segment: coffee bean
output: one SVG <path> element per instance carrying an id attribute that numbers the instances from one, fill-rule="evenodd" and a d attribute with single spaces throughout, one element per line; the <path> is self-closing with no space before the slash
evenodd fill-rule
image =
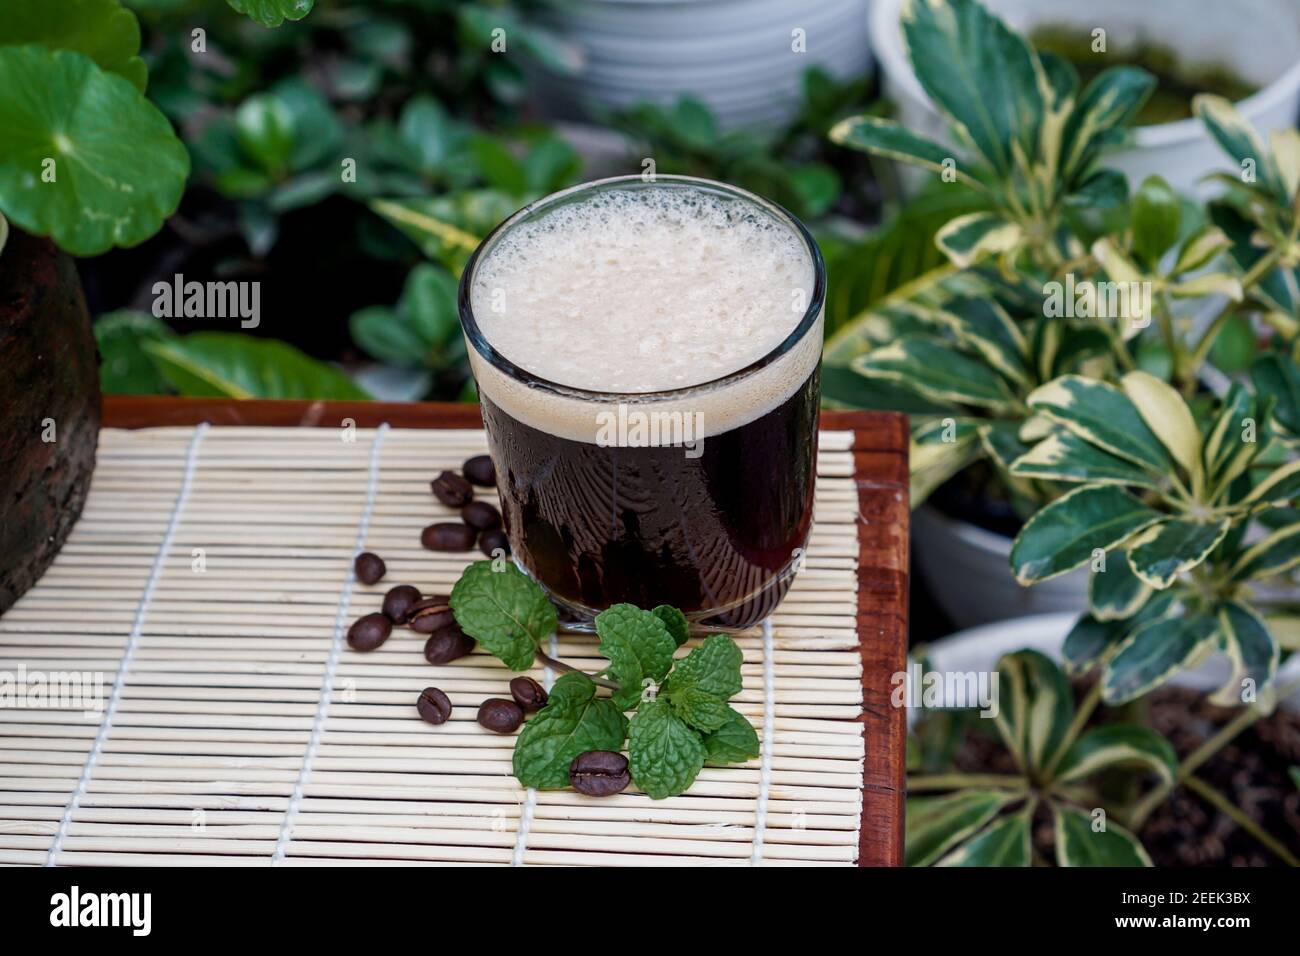
<path id="1" fill-rule="evenodd" d="M 453 624 L 433 633 L 425 643 L 424 654 L 428 662 L 435 665 L 446 664 L 470 654 L 476 646 L 474 639 L 464 634 L 457 625 Z"/>
<path id="2" fill-rule="evenodd" d="M 547 704 L 548 694 L 542 685 L 532 678 L 521 676 L 511 680 L 509 685 L 512 696 L 525 712 L 534 712 L 539 710 Z"/>
<path id="3" fill-rule="evenodd" d="M 627 758 L 619 753 L 598 750 L 585 752 L 572 759 L 569 770 L 570 784 L 579 792 L 589 796 L 598 797 L 612 796 L 626 789 L 631 781 Z"/>
<path id="4" fill-rule="evenodd" d="M 356 577 L 363 585 L 371 585 L 383 578 L 386 573 L 386 565 L 382 558 L 371 552 L 363 552 L 355 558 L 354 566 Z"/>
<path id="5" fill-rule="evenodd" d="M 495 557 L 498 550 L 508 557 L 511 552 L 508 536 L 502 531 L 498 529 L 493 529 L 482 532 L 479 539 L 479 548 L 485 556 L 490 558 Z"/>
<path id="6" fill-rule="evenodd" d="M 477 536 L 477 530 L 463 523 L 457 522 L 441 522 L 430 525 L 423 530 L 420 543 L 427 549 L 435 551 L 462 552 L 471 550 L 474 546 Z"/>
<path id="7" fill-rule="evenodd" d="M 492 530 L 500 527 L 501 517 L 496 508 L 487 502 L 479 501 L 473 501 L 463 509 L 461 515 L 464 522 L 469 526 L 480 531 Z"/>
<path id="8" fill-rule="evenodd" d="M 487 455 L 479 455 L 466 460 L 462 467 L 463 475 L 473 484 L 482 487 L 495 487 L 496 483 L 495 469 L 491 457 Z"/>
<path id="9" fill-rule="evenodd" d="M 407 612 L 407 625 L 417 633 L 431 634 L 455 623 L 455 618 L 446 597 L 437 596 L 415 602 Z"/>
<path id="10" fill-rule="evenodd" d="M 433 493 L 438 500 L 450 508 L 457 509 L 461 508 L 473 500 L 473 489 L 470 483 L 462 476 L 450 471 L 443 471 L 438 477 L 431 482 L 431 488 Z"/>
<path id="11" fill-rule="evenodd" d="M 452 709 L 451 702 L 445 693 L 436 687 L 426 687 L 420 694 L 417 700 L 417 710 L 421 718 L 430 723 L 437 725 L 443 724 L 448 718 Z"/>
<path id="12" fill-rule="evenodd" d="M 391 634 L 392 623 L 383 613 L 372 613 L 364 616 L 355 621 L 348 631 L 347 640 L 351 647 L 359 651 L 370 651 L 376 649 L 386 641 Z"/>
<path id="13" fill-rule="evenodd" d="M 410 585 L 398 585 L 387 592 L 383 602 L 382 609 L 385 616 L 395 624 L 405 624 L 412 606 L 421 600 L 422 596 L 418 589 Z"/>
<path id="14" fill-rule="evenodd" d="M 524 713 L 521 707 L 513 701 L 500 698 L 491 698 L 481 703 L 477 716 L 478 723 L 487 729 L 500 734 L 513 733 L 524 721 Z"/>

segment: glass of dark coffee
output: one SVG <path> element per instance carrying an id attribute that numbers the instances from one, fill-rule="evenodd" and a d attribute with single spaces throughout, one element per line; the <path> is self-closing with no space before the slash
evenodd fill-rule
<path id="1" fill-rule="evenodd" d="M 743 629 L 762 621 L 783 598 L 802 562 L 812 524 L 825 272 L 818 246 L 803 225 L 780 206 L 733 186 L 694 178 L 629 176 L 587 183 L 541 199 L 506 220 L 484 240 L 464 270 L 458 303 L 499 486 L 502 511 L 515 561 L 547 590 L 570 625 L 583 627 L 603 608 L 622 602 L 679 607 L 698 628 Z"/>

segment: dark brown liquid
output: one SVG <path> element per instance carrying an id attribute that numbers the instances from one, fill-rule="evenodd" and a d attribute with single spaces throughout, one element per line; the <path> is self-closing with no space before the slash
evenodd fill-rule
<path id="1" fill-rule="evenodd" d="M 701 456 L 691 458 L 683 447 L 608 447 L 561 438 L 519 422 L 483 397 L 483 415 L 498 476 L 503 515 L 515 556 L 555 597 L 568 604 L 598 610 L 623 601 L 645 608 L 667 603 L 691 615 L 723 608 L 706 623 L 731 628 L 749 627 L 766 617 L 789 589 L 791 564 L 796 564 L 811 527 L 817 442 L 818 371 L 779 407 L 750 423 L 704 439 Z"/>

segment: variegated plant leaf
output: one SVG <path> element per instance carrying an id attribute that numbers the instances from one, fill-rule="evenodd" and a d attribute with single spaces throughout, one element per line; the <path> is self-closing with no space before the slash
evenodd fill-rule
<path id="1" fill-rule="evenodd" d="M 941 867 L 1027 867 L 1031 864 L 1030 811 L 1026 808 L 998 819 L 950 852 L 935 864 Z"/>
<path id="2" fill-rule="evenodd" d="M 1170 586 L 1179 575 L 1201 564 L 1222 541 L 1233 523 L 1226 517 L 1217 521 L 1200 521 L 1189 518 L 1176 518 L 1159 523 L 1133 539 L 1128 545 L 1128 560 L 1135 574 L 1150 587 L 1161 590 Z"/>
<path id="3" fill-rule="evenodd" d="M 1122 66 L 1108 69 L 1097 75 L 1083 91 L 1075 108 L 1065 127 L 1062 144 L 1061 175 L 1068 178 L 1088 168 L 1105 146 L 1114 141 L 1113 134 L 1127 126 L 1147 99 L 1155 85 L 1155 78 L 1139 68 Z"/>
<path id="4" fill-rule="evenodd" d="M 1294 128 L 1273 129 L 1269 133 L 1269 142 L 1275 166 L 1287 197 L 1294 200 L 1300 187 L 1300 132 Z"/>
<path id="5" fill-rule="evenodd" d="M 952 148 L 917 135 L 894 121 L 872 116 L 864 115 L 843 119 L 830 130 L 829 137 L 835 143 L 865 152 L 913 164 L 941 173 L 951 173 L 960 180 L 982 191 L 986 190 L 987 173 L 975 169 L 956 154 Z"/>
<path id="6" fill-rule="evenodd" d="M 978 212 L 961 216 L 947 223 L 936 235 L 936 244 L 958 268 L 967 268 L 983 258 L 1007 253 L 1017 248 L 1023 240 L 1023 232 L 1020 226 L 994 213 L 988 212 Z"/>
<path id="7" fill-rule="evenodd" d="M 1280 466 L 1252 488 L 1250 492 L 1242 499 L 1243 503 L 1263 506 L 1272 505 L 1291 506 L 1300 498 L 1300 458 Z"/>
<path id="8" fill-rule="evenodd" d="M 855 371 L 872 378 L 903 381 L 913 390 L 934 401 L 952 402 L 981 407 L 999 406 L 1011 401 L 1012 395 L 1005 382 L 985 363 L 963 354 L 941 340 L 913 334 L 852 360 L 851 366 Z"/>
<path id="9" fill-rule="evenodd" d="M 1163 514 L 1148 507 L 1121 489 L 1110 485 L 1086 485 L 1068 493 L 1037 512 L 1023 527 L 1013 543 L 1010 559 L 1013 572 L 1020 583 L 1027 585 L 1063 574 L 1089 561 L 1097 550 L 1108 551 L 1163 518 Z"/>
<path id="10" fill-rule="evenodd" d="M 1125 551 L 1117 550 L 1107 555 L 1104 571 L 1093 571 L 1089 581 L 1089 605 L 1092 615 L 1100 621 L 1114 621 L 1127 619 L 1138 612 L 1152 595 L 1153 589 L 1134 572 Z"/>
<path id="11" fill-rule="evenodd" d="M 1272 532 L 1251 546 L 1239 556 L 1232 569 L 1232 577 L 1236 580 L 1247 580 L 1277 575 L 1300 565 L 1300 521 L 1294 521 Z"/>
<path id="12" fill-rule="evenodd" d="M 1200 432 L 1186 403 L 1174 388 L 1149 373 L 1140 370 L 1127 373 L 1121 380 L 1122 388 L 1153 433 L 1159 438 L 1171 455 L 1190 476 L 1200 472 Z"/>
<path id="13" fill-rule="evenodd" d="M 1054 831 L 1056 859 L 1059 866 L 1150 867 L 1152 863 L 1148 854 L 1134 835 L 1109 819 L 1101 821 L 1080 809 L 1056 803 L 1053 808 L 1055 819 Z"/>
<path id="14" fill-rule="evenodd" d="M 1142 766 L 1155 772 L 1166 786 L 1174 782 L 1177 766 L 1177 757 L 1170 743 L 1158 732 L 1146 726 L 1127 724 L 1110 724 L 1091 729 L 1075 740 L 1056 769 L 1055 779 L 1066 782 L 1083 780 L 1092 774 L 1111 766 Z"/>
<path id="15" fill-rule="evenodd" d="M 1075 711 L 1069 681 L 1059 667 L 1049 658 L 1037 651 L 1023 650 L 1002 656 L 997 664 L 1000 707 L 994 721 L 1006 745 L 1012 752 L 1025 772 L 1045 770 L 1051 765 L 1066 742 L 1066 736 Z"/>
<path id="16" fill-rule="evenodd" d="M 1143 283 L 1149 281 L 1146 276 L 1133 260 L 1110 239 L 1104 238 L 1096 241 L 1092 247 L 1092 255 L 1100 263 L 1110 280 L 1126 293 L 1123 298 L 1116 300 L 1115 314 L 1108 316 L 1122 336 L 1126 341 L 1135 337 L 1152 322 L 1148 309 L 1150 297 L 1133 293 L 1141 290 Z"/>
<path id="17" fill-rule="evenodd" d="M 1248 426 L 1255 421 L 1255 401 L 1249 391 L 1239 383 L 1234 382 L 1222 400 L 1220 412 L 1203 441 L 1202 460 L 1215 493 L 1243 471 L 1259 449 L 1258 441 L 1244 441 Z"/>
<path id="18" fill-rule="evenodd" d="M 1182 244 L 1171 273 L 1176 276 L 1203 268 L 1229 248 L 1231 243 L 1225 233 L 1216 226 L 1207 224 L 1189 236 Z"/>
<path id="19" fill-rule="evenodd" d="M 1156 476 L 1129 461 L 1112 455 L 1071 432 L 1062 431 L 1051 435 L 1035 445 L 1012 463 L 1011 473 L 1018 477 L 1060 481 L 1156 488 L 1160 485 Z"/>
<path id="20" fill-rule="evenodd" d="M 1236 276 L 1225 273 L 1209 273 L 1199 276 L 1183 280 L 1168 286 L 1168 293 L 1176 298 L 1201 298 L 1214 295 L 1240 302 L 1244 297 L 1244 292 L 1240 281 Z"/>
<path id="21" fill-rule="evenodd" d="M 1002 420 L 995 420 L 982 423 L 978 431 L 979 438 L 986 454 L 1001 470 L 1009 473 L 1011 463 L 1026 452 L 1027 446 L 1019 440 L 1017 422 Z"/>
<path id="22" fill-rule="evenodd" d="M 1264 620 L 1250 606 L 1238 601 L 1227 601 L 1219 608 L 1220 645 L 1232 663 L 1233 673 L 1226 683 L 1209 698 L 1211 702 L 1221 706 L 1237 706 L 1257 700 L 1259 695 L 1272 681 L 1278 666 L 1280 650 Z"/>
<path id="23" fill-rule="evenodd" d="M 990 299 L 958 298 L 943 308 L 935 310 L 936 320 L 950 328 L 961 342 L 976 351 L 1005 378 L 1014 383 L 1023 384 L 1028 381 L 1028 344 L 1023 334 L 1007 313 L 997 302 Z"/>
<path id="24" fill-rule="evenodd" d="M 1218 624 L 1214 618 L 1202 614 L 1190 617 L 1171 617 L 1155 620 L 1133 631 L 1120 645 L 1104 670 L 1102 690 L 1103 699 L 1108 703 L 1123 703 L 1141 696 L 1163 683 L 1214 645 Z"/>
<path id="25" fill-rule="evenodd" d="M 1254 129 L 1225 97 L 1208 94 L 1199 94 L 1192 99 L 1193 109 L 1210 134 L 1242 169 L 1248 162 L 1254 165 L 1255 180 L 1280 199 L 1287 200 L 1286 188 L 1274 165 L 1271 154 Z"/>
<path id="26" fill-rule="evenodd" d="M 1273 412 L 1274 420 L 1292 436 L 1300 437 L 1300 365 L 1289 356 L 1277 351 L 1260 357 L 1251 366 L 1250 377 L 1258 394 L 1273 396 L 1276 402 Z"/>
<path id="27" fill-rule="evenodd" d="M 1018 797 L 1017 793 L 988 789 L 969 789 L 937 797 L 911 797 L 906 801 L 905 824 L 905 866 L 928 866 L 946 852 L 977 831 Z"/>
<path id="28" fill-rule="evenodd" d="M 979 457 L 981 451 L 978 435 L 979 419 L 948 417 L 926 422 L 912 427 L 909 458 L 910 474 L 910 498 L 913 508 L 924 502 L 934 490 Z"/>
<path id="29" fill-rule="evenodd" d="M 1031 408 L 1050 417 L 1084 439 L 1108 452 L 1147 468 L 1157 475 L 1165 475 L 1171 464 L 1162 444 L 1148 426 L 1131 400 L 1119 389 L 1106 383 L 1076 375 L 1065 375 L 1041 386 L 1028 396 L 1027 401 Z"/>
<path id="30" fill-rule="evenodd" d="M 1175 593 L 1172 589 L 1156 593 L 1145 602 L 1134 616 L 1126 619 L 1103 621 L 1089 613 L 1081 616 L 1067 635 L 1063 645 L 1062 654 L 1067 671 L 1075 674 L 1086 673 L 1103 660 L 1131 634 L 1145 624 L 1169 616 L 1178 606 Z"/>

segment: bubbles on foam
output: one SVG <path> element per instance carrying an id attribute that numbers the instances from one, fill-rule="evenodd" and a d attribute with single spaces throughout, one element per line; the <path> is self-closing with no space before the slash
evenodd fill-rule
<path id="1" fill-rule="evenodd" d="M 813 289 L 813 265 L 799 235 L 755 205 L 688 186 L 664 185 L 598 192 L 549 210 L 516 226 L 499 239 L 478 266 L 470 296 L 474 314 L 487 340 L 513 363 L 551 381 L 597 391 L 642 393 L 699 385 L 746 367 L 778 346 L 798 324 Z"/>

